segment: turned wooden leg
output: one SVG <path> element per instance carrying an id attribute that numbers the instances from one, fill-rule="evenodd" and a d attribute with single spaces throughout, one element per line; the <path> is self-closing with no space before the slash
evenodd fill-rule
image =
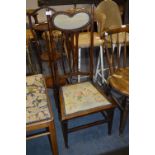
<path id="1" fill-rule="evenodd" d="M 113 118 L 114 113 L 114 109 L 111 109 L 107 111 L 108 119 L 108 135 L 111 135 L 112 128 Z"/>
<path id="2" fill-rule="evenodd" d="M 65 147 L 68 148 L 68 131 L 67 130 L 68 126 L 68 122 L 67 121 L 63 121 L 62 124 L 63 135 L 65 144 Z"/>
<path id="3" fill-rule="evenodd" d="M 58 150 L 56 136 L 56 132 L 55 128 L 54 121 L 52 121 L 49 126 L 50 136 L 51 145 L 52 149 L 54 155 L 58 155 Z"/>
<path id="4" fill-rule="evenodd" d="M 119 134 L 122 134 L 123 133 L 126 122 L 128 116 L 129 108 L 129 102 L 127 97 L 125 100 L 125 103 L 123 107 L 125 108 L 121 111 L 120 125 L 119 130 Z"/>

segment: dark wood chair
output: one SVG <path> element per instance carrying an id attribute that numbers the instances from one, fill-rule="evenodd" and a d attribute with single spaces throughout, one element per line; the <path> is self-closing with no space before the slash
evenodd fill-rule
<path id="1" fill-rule="evenodd" d="M 119 130 L 121 135 L 123 132 L 128 114 L 129 106 L 129 63 L 128 59 L 129 45 L 129 41 L 127 37 L 129 34 L 129 26 L 124 26 L 126 27 L 123 27 L 107 30 L 104 35 L 104 43 L 106 54 L 107 61 L 109 68 L 109 76 L 107 80 L 107 82 L 109 85 L 115 92 L 120 94 L 121 96 L 121 100 L 120 100 L 115 96 L 117 95 L 112 95 L 115 100 L 118 104 L 119 107 L 121 111 L 120 128 Z M 117 49 L 113 48 L 112 47 L 114 43 L 117 45 Z M 119 50 L 120 45 L 121 43 L 121 50 Z M 116 50 L 116 52 L 113 51 Z"/>
<path id="2" fill-rule="evenodd" d="M 46 6 L 45 6 L 37 9 L 28 11 L 27 14 L 29 21 L 29 28 L 31 31 L 33 35 L 34 40 L 36 47 L 36 53 L 41 71 L 41 74 L 43 69 L 42 64 L 42 62 L 47 62 L 49 66 L 51 74 L 52 75 L 48 76 L 45 77 L 48 89 L 49 88 L 53 88 L 55 84 L 53 67 L 51 67 L 51 62 L 57 61 L 61 59 L 61 55 L 60 52 L 57 51 L 56 46 L 56 40 L 60 38 L 61 38 L 61 32 L 53 29 L 51 31 L 52 39 L 50 40 L 49 32 L 49 28 L 47 20 L 47 17 L 52 15 L 55 11 L 54 9 Z M 49 45 L 51 40 L 52 44 L 51 48 L 52 48 L 56 49 L 51 54 L 50 46 Z M 65 83 L 65 82 L 62 78 L 60 82 L 61 83 Z"/>
<path id="3" fill-rule="evenodd" d="M 34 41 L 36 48 L 36 53 L 41 72 L 42 74 L 43 69 L 42 64 L 43 60 L 45 62 L 47 62 L 49 61 L 48 50 L 45 39 L 46 38 L 45 35 L 48 35 L 48 29 L 47 16 L 50 11 L 51 15 L 55 12 L 55 10 L 49 7 L 43 6 L 45 7 L 41 7 L 34 10 L 28 11 L 27 14 L 29 22 L 29 28 L 31 31 L 34 37 Z M 52 34 L 56 36 L 54 37 L 57 37 L 61 35 L 61 34 L 60 30 L 59 32 L 55 33 Z M 60 55 L 57 55 L 57 59 L 59 56 Z"/>
<path id="4" fill-rule="evenodd" d="M 71 13 L 63 12 L 58 12 L 54 14 L 51 19 L 49 19 L 55 29 L 61 30 L 63 34 L 64 41 L 63 45 L 65 45 L 67 53 L 72 59 L 73 64 L 71 64 L 69 60 L 66 61 L 68 67 L 68 71 L 64 75 L 69 83 L 64 86 L 60 86 L 59 89 L 60 115 L 60 119 L 62 126 L 63 134 L 65 142 L 65 146 L 68 147 L 68 133 L 75 131 L 104 123 L 108 123 L 108 134 L 111 134 L 113 117 L 114 109 L 116 105 L 112 99 L 106 96 L 104 92 L 99 88 L 97 84 L 93 82 L 93 25 L 93 6 L 92 9 L 91 14 L 85 11 L 76 11 Z M 89 58 L 88 56 L 89 61 L 88 70 L 84 71 L 79 71 L 78 64 L 78 41 L 79 33 L 88 26 L 92 27 L 91 28 L 90 39 L 90 43 Z M 80 126 L 77 126 L 72 128 L 68 128 L 68 121 L 74 119 L 78 117 L 82 117 L 90 115 L 96 113 L 100 113 L 105 117 L 101 120 Z M 83 76 L 88 76 L 85 81 L 78 83 L 78 75 Z M 57 79 L 60 77 L 57 73 Z"/>
<path id="5" fill-rule="evenodd" d="M 50 101 L 48 97 L 47 92 L 46 86 L 44 78 L 42 74 L 36 74 L 38 75 L 27 76 L 26 81 L 26 127 L 27 137 L 26 139 L 28 140 L 42 136 L 49 135 L 49 138 L 51 142 L 51 145 L 53 152 L 54 155 L 58 155 L 58 150 L 56 136 L 56 131 L 54 123 L 54 118 L 51 107 Z M 31 134 L 32 131 L 36 131 L 41 129 L 46 129 L 46 131 L 42 132 L 38 132 L 34 134 Z"/>

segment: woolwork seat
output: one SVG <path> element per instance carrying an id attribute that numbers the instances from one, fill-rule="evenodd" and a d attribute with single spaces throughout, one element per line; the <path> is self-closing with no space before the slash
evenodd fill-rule
<path id="1" fill-rule="evenodd" d="M 45 85 L 43 80 L 43 76 L 40 74 L 32 76 L 28 77 L 27 76 L 26 89 L 26 103 L 27 101 L 26 108 L 26 122 L 29 123 L 35 122 L 48 119 L 51 117 L 50 114 L 48 106 L 48 100 L 46 92 Z"/>
<path id="2" fill-rule="evenodd" d="M 54 122 L 54 119 L 50 104 L 47 93 L 46 86 L 44 78 L 42 74 L 36 74 L 38 75 L 27 76 L 26 79 L 26 131 L 30 134 L 28 134 L 26 139 L 28 140 L 39 137 L 47 135 L 49 135 L 49 138 L 51 142 L 51 145 L 53 152 L 54 155 L 58 155 L 58 151 L 56 138 L 56 134 Z M 39 132 L 36 130 L 43 129 L 44 129 L 45 127 L 46 131 L 44 132 Z M 30 135 L 31 131 L 37 131 L 33 134 L 31 134 Z"/>
<path id="3" fill-rule="evenodd" d="M 94 87 L 92 83 L 88 82 L 83 82 L 85 83 L 80 83 L 72 85 L 64 86 L 62 88 L 62 93 L 64 101 L 65 106 L 65 110 L 66 114 L 69 114 L 77 112 L 86 110 L 97 107 L 101 106 L 105 106 L 111 104 L 98 90 Z"/>

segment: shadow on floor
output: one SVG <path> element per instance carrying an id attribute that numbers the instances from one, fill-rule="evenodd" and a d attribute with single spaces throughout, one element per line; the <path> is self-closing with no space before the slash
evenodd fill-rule
<path id="1" fill-rule="evenodd" d="M 107 153 L 99 154 L 97 155 L 129 155 L 129 147 L 124 147 L 122 148 L 108 152 Z"/>

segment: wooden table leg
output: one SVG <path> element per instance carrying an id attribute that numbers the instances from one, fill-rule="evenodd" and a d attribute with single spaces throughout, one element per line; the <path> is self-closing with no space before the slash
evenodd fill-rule
<path id="1" fill-rule="evenodd" d="M 58 149 L 56 137 L 56 132 L 55 128 L 54 121 L 52 121 L 49 126 L 49 130 L 51 134 L 50 135 L 51 144 L 53 153 L 54 155 L 58 155 Z"/>
<path id="2" fill-rule="evenodd" d="M 120 125 L 119 130 L 119 134 L 122 134 L 123 133 L 126 122 L 128 116 L 129 110 L 129 101 L 128 97 L 126 97 L 125 102 L 124 108 L 121 112 Z"/>

